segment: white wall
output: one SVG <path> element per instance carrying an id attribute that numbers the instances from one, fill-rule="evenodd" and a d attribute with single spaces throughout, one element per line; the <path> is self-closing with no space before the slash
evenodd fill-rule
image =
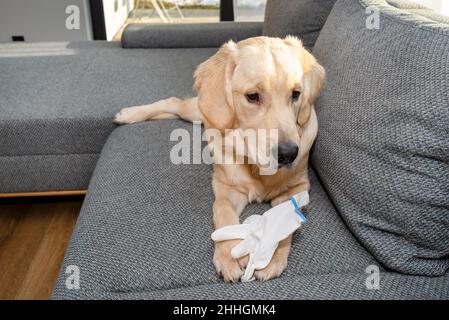
<path id="1" fill-rule="evenodd" d="M 441 13 L 445 15 L 449 16 L 449 0 L 446 0 L 446 1 L 442 3 L 442 6 Z"/>
<path id="2" fill-rule="evenodd" d="M 447 15 L 449 16 L 449 0 L 411 0 L 413 1 L 420 4 L 432 9 L 440 13 L 440 14 Z"/>
<path id="3" fill-rule="evenodd" d="M 128 16 L 130 11 L 134 8 L 134 0 L 103 0 L 103 6 L 105 21 L 107 40 L 111 40 L 123 24 Z M 115 4 L 117 4 L 117 9 L 115 12 Z"/>
<path id="4" fill-rule="evenodd" d="M 0 0 L 0 42 L 11 42 L 11 35 L 23 35 L 26 42 L 47 41 L 65 41 L 92 40 L 91 24 L 88 0 Z M 68 30 L 66 27 L 66 20 L 68 15 L 65 12 L 68 5 L 77 5 L 80 9 L 80 30 Z"/>

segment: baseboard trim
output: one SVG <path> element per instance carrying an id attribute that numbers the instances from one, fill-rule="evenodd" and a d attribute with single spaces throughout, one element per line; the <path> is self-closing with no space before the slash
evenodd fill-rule
<path id="1" fill-rule="evenodd" d="M 81 195 L 85 195 L 87 192 L 87 190 L 64 190 L 60 191 L 55 191 L 33 192 L 29 192 L 7 193 L 0 193 L 0 198 L 6 198 L 25 197 L 36 197 L 57 196 L 66 196 Z"/>

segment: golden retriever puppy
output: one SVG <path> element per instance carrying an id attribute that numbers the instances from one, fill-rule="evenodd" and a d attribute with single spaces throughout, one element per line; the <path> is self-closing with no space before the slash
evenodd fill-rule
<path id="1" fill-rule="evenodd" d="M 318 127 L 316 115 L 313 106 L 325 78 L 325 70 L 305 48 L 297 38 L 289 36 L 284 39 L 265 37 L 255 37 L 235 43 L 231 41 L 223 45 L 216 54 L 198 66 L 194 75 L 197 97 L 183 100 L 176 98 L 165 99 L 148 105 L 126 108 L 116 114 L 115 123 L 126 124 L 152 119 L 171 119 L 180 118 L 190 121 L 201 121 L 206 129 L 213 128 L 225 133 L 225 129 L 277 129 L 279 134 L 277 144 L 278 170 L 273 175 L 261 175 L 257 164 L 228 164 L 214 163 L 214 170 L 212 182 L 215 196 L 213 207 L 213 220 L 216 229 L 239 223 L 239 216 L 247 204 L 251 202 L 270 201 L 273 206 L 288 200 L 290 196 L 309 189 L 309 183 L 307 171 L 309 151 L 316 136 Z M 236 260 L 231 255 L 231 250 L 240 240 L 216 242 L 213 261 L 217 271 L 228 282 L 238 282 L 246 268 L 247 257 Z M 266 268 L 255 272 L 255 277 L 263 281 L 279 276 L 286 267 L 291 243 L 291 236 L 281 242 L 270 263 Z"/>

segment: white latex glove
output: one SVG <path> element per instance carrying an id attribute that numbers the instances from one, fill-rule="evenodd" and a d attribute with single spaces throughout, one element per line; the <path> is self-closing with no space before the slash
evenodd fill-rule
<path id="1" fill-rule="evenodd" d="M 254 280 L 253 274 L 255 270 L 259 270 L 265 268 L 271 260 L 274 253 L 280 242 L 286 238 L 301 226 L 302 223 L 306 223 L 306 219 L 301 212 L 299 208 L 306 206 L 309 202 L 309 195 L 306 190 L 292 197 L 296 202 L 298 209 L 292 199 L 273 207 L 262 215 L 253 215 L 249 217 L 241 225 L 233 225 L 224 227 L 212 233 L 212 240 L 217 241 L 221 241 L 233 239 L 244 239 L 231 250 L 232 257 L 236 259 L 245 256 L 249 254 L 249 261 L 241 281 L 245 282 Z"/>

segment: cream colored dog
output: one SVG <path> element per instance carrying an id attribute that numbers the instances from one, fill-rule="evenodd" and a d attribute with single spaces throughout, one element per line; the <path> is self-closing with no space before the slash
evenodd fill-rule
<path id="1" fill-rule="evenodd" d="M 239 223 L 239 216 L 248 203 L 268 201 L 275 205 L 288 200 L 290 196 L 309 189 L 307 170 L 309 151 L 316 136 L 318 126 L 313 104 L 318 95 L 325 78 L 325 70 L 305 48 L 297 38 L 288 36 L 284 39 L 264 37 L 255 37 L 235 43 L 231 41 L 222 46 L 217 53 L 199 66 L 194 74 L 197 97 L 183 100 L 176 98 L 171 98 L 146 105 L 122 109 L 116 116 L 115 122 L 121 124 L 133 123 L 146 120 L 181 118 L 190 121 L 201 121 L 206 129 L 213 128 L 222 132 L 226 129 L 279 129 L 278 152 L 279 170 L 273 175 L 261 175 L 256 164 L 215 164 L 212 183 L 215 196 L 213 207 L 213 221 L 216 228 Z M 243 274 L 248 258 L 233 259 L 230 252 L 239 240 L 217 242 L 215 246 L 214 263 L 218 273 L 228 282 L 238 281 Z M 286 267 L 291 243 L 291 236 L 281 242 L 269 265 L 264 269 L 255 272 L 255 277 L 263 281 L 279 276 Z"/>

